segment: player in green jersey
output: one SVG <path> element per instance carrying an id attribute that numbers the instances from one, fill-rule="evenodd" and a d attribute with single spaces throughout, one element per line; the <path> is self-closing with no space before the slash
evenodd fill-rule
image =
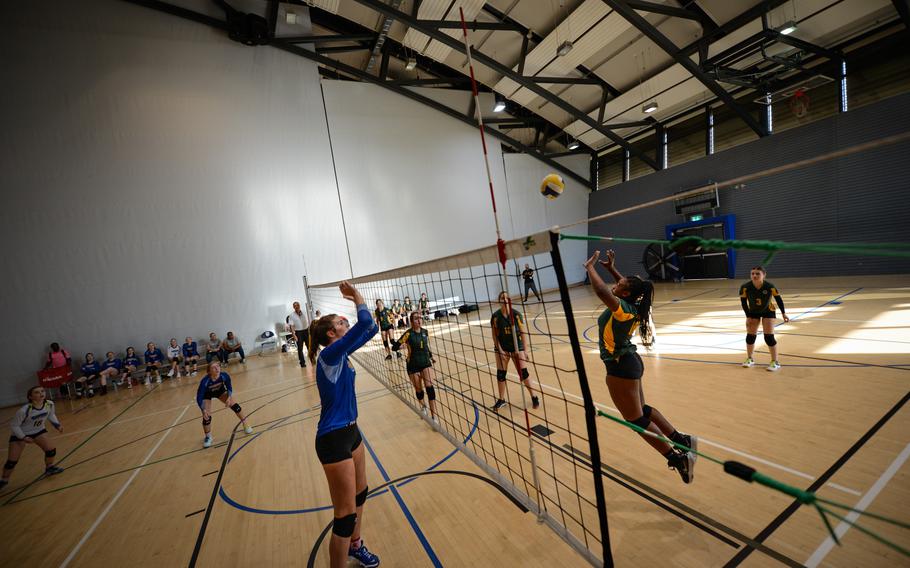
<path id="1" fill-rule="evenodd" d="M 529 377 L 529 372 L 526 366 L 527 358 L 525 346 L 529 345 L 528 336 L 522 314 L 513 308 L 509 295 L 504 291 L 499 294 L 500 309 L 493 313 L 491 320 L 492 335 L 497 364 L 498 397 L 492 408 L 495 412 L 507 404 L 505 398 L 508 364 L 511 359 L 524 387 L 528 390 L 534 410 L 540 406 L 539 400 L 530 384 Z"/>
<path id="2" fill-rule="evenodd" d="M 644 370 L 642 361 L 630 339 L 638 327 L 644 342 L 652 337 L 650 326 L 650 316 L 654 290 L 653 284 L 636 276 L 624 277 L 614 266 L 615 253 L 611 249 L 605 253 L 607 260 L 599 262 L 610 272 L 617 284 L 611 287 L 606 285 L 596 270 L 601 251 L 596 251 L 584 264 L 594 292 L 607 308 L 598 319 L 600 353 L 606 367 L 607 375 L 606 380 L 611 398 L 625 420 L 650 432 L 661 435 L 692 450 L 684 453 L 665 441 L 648 436 L 641 437 L 665 457 L 670 468 L 678 471 L 684 483 L 691 483 L 694 477 L 697 443 L 697 437 L 678 432 L 661 412 L 645 403 L 641 379 Z"/>
<path id="3" fill-rule="evenodd" d="M 425 318 L 430 315 L 429 308 L 429 304 L 427 294 L 423 292 L 420 297 L 418 301 L 418 308 L 421 314 Z"/>
<path id="4" fill-rule="evenodd" d="M 790 318 L 786 315 L 783 301 L 777 288 L 770 282 L 765 279 L 766 271 L 761 265 L 751 268 L 750 275 L 750 281 L 743 284 L 740 288 L 739 294 L 742 308 L 746 316 L 746 325 L 747 333 L 746 337 L 747 359 L 743 362 L 742 367 L 752 367 L 754 363 L 753 356 L 759 322 L 762 326 L 764 340 L 768 347 L 771 357 L 771 361 L 766 370 L 773 372 L 780 370 L 777 345 L 774 333 L 776 315 L 774 306 L 771 302 L 772 297 L 779 308 L 784 322 L 789 322 Z"/>
<path id="5" fill-rule="evenodd" d="M 435 361 L 429 346 L 428 331 L 422 327 L 422 316 L 417 312 L 411 312 L 410 317 L 410 328 L 393 344 L 393 350 L 398 351 L 403 344 L 406 349 L 407 373 L 415 389 L 417 398 L 421 406 L 421 413 L 427 415 L 427 407 L 424 401 L 424 394 L 428 400 L 430 416 L 434 424 L 438 424 L 436 409 L 436 395 L 433 383 L 433 365 Z"/>
<path id="6" fill-rule="evenodd" d="M 392 335 L 393 330 L 392 315 L 389 309 L 385 308 L 382 299 L 376 299 L 376 310 L 374 311 L 375 321 L 380 327 L 382 343 L 387 354 L 385 359 L 389 360 L 392 358 L 390 345 L 393 340 Z M 395 354 L 400 358 L 402 354 L 399 352 Z"/>

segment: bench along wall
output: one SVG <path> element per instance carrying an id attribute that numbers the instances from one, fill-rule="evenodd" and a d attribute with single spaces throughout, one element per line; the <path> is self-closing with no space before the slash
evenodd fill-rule
<path id="1" fill-rule="evenodd" d="M 126 3 L 95 0 L 0 4 L 0 19 L 8 24 L 0 40 L 0 65 L 11 79 L 0 92 L 4 127 L 0 130 L 3 206 L 0 210 L 4 262 L 0 304 L 4 321 L 0 342 L 0 404 L 22 403 L 49 341 L 59 341 L 80 359 L 85 351 L 121 350 L 132 344 L 141 352 L 149 339 L 162 344 L 170 338 L 234 330 L 251 351 L 254 335 L 284 319 L 292 299 L 301 298 L 304 266 L 321 279 L 332 280 L 348 276 L 346 253 L 340 234 L 341 222 L 317 67 L 305 60 L 272 48 L 250 48 L 230 41 L 222 31 Z"/>

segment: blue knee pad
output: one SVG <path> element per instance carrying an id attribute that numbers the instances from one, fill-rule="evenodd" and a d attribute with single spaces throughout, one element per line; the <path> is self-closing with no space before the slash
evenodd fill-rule
<path id="1" fill-rule="evenodd" d="M 332 532 L 340 537 L 347 538 L 353 534 L 356 523 L 357 513 L 352 513 L 341 518 L 335 518 L 333 522 Z"/>
<path id="2" fill-rule="evenodd" d="M 765 343 L 769 346 L 775 346 L 777 343 L 776 338 L 775 340 L 774 334 L 765 334 L 764 337 Z"/>
<path id="3" fill-rule="evenodd" d="M 755 334 L 747 334 L 746 337 L 746 343 L 750 345 L 754 345 L 756 343 L 757 335 Z"/>
<path id="4" fill-rule="evenodd" d="M 419 400 L 423 400 L 425 394 L 423 390 L 421 390 L 416 392 L 416 398 Z"/>
<path id="5" fill-rule="evenodd" d="M 497 381 L 501 382 L 505 382 L 506 380 L 507 375 L 507 371 L 505 370 L 498 370 L 497 373 Z"/>
<path id="6" fill-rule="evenodd" d="M 426 387 L 427 396 L 430 401 L 435 401 L 436 397 L 435 388 L 431 385 Z"/>

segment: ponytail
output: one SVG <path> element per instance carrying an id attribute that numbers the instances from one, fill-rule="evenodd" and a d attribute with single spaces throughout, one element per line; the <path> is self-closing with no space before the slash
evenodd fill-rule
<path id="1" fill-rule="evenodd" d="M 639 326 L 642 343 L 645 347 L 650 347 L 654 342 L 654 331 L 651 325 L 651 317 L 652 305 L 654 294 L 654 288 L 653 283 L 649 280 L 643 280 L 637 276 L 627 277 L 629 284 L 630 295 L 637 310 L 639 315 Z"/>
<path id="2" fill-rule="evenodd" d="M 310 336 L 311 347 L 308 351 L 308 357 L 311 363 L 315 365 L 320 348 L 329 345 L 329 340 L 328 333 L 333 327 L 336 314 L 329 314 L 318 319 L 311 325 Z"/>

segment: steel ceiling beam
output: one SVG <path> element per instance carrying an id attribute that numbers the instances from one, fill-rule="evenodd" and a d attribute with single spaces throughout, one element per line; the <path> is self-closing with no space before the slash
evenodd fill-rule
<path id="1" fill-rule="evenodd" d="M 521 28 L 512 23 L 506 22 L 482 22 L 474 20 L 466 22 L 466 26 L 473 31 L 481 30 L 502 31 L 509 31 L 523 33 Z M 418 19 L 417 21 L 422 25 L 438 29 L 461 29 L 461 21 L 439 20 L 430 20 Z"/>
<path id="2" fill-rule="evenodd" d="M 907 29 L 910 29 L 910 2 L 907 0 L 891 0 L 894 6 L 902 21 Z"/>
<path id="3" fill-rule="evenodd" d="M 679 18 L 687 19 L 702 23 L 703 19 L 698 13 L 682 8 L 640 0 L 626 0 L 627 4 L 635 10 L 656 13 Z"/>
<path id="4" fill-rule="evenodd" d="M 349 42 L 372 41 L 376 40 L 377 34 L 355 34 L 321 35 L 291 36 L 276 38 L 288 43 L 310 43 L 317 44 L 339 42 Z"/>
<path id="5" fill-rule="evenodd" d="M 561 84 L 580 85 L 584 84 L 591 85 L 601 85 L 601 81 L 592 77 L 582 77 L 578 78 L 570 77 L 554 77 L 532 76 L 525 76 L 526 79 L 537 83 L 548 84 Z"/>
<path id="6" fill-rule="evenodd" d="M 768 132 L 762 127 L 758 121 L 736 102 L 732 95 L 728 92 L 702 70 L 700 66 L 685 55 L 681 51 L 675 44 L 641 16 L 624 0 L 602 0 L 609 6 L 623 17 L 649 39 L 657 45 L 704 85 L 739 116 L 747 125 L 761 137 L 767 136 Z"/>
<path id="7" fill-rule="evenodd" d="M 628 149 L 637 157 L 654 169 L 658 169 L 655 161 L 627 143 L 622 137 L 605 128 L 594 119 L 579 109 L 573 106 L 546 89 L 520 75 L 510 68 L 494 59 L 471 47 L 472 58 L 479 63 L 500 74 L 505 76 L 539 96 L 618 144 Z M 354 0 L 360 4 L 371 9 L 386 17 L 391 17 L 459 52 L 464 51 L 465 47 L 462 42 L 448 35 L 437 30 L 420 24 L 418 20 L 405 13 L 386 5 L 380 0 Z"/>
<path id="8" fill-rule="evenodd" d="M 361 81 L 371 83 L 423 104 L 476 128 L 476 122 L 473 116 L 463 114 L 434 100 L 423 96 L 408 89 L 382 81 L 369 73 L 324 56 L 279 38 L 274 38 L 270 45 L 274 47 L 302 57 L 339 72 L 344 73 Z M 494 128 L 485 125 L 484 131 L 515 149 L 531 155 L 556 170 L 586 187 L 590 187 L 590 181 L 558 162 L 548 157 L 543 153 L 529 147 Z M 167 13 L 226 31 L 228 27 L 226 22 L 209 16 L 157 0 L 122 0 L 130 3 Z"/>

